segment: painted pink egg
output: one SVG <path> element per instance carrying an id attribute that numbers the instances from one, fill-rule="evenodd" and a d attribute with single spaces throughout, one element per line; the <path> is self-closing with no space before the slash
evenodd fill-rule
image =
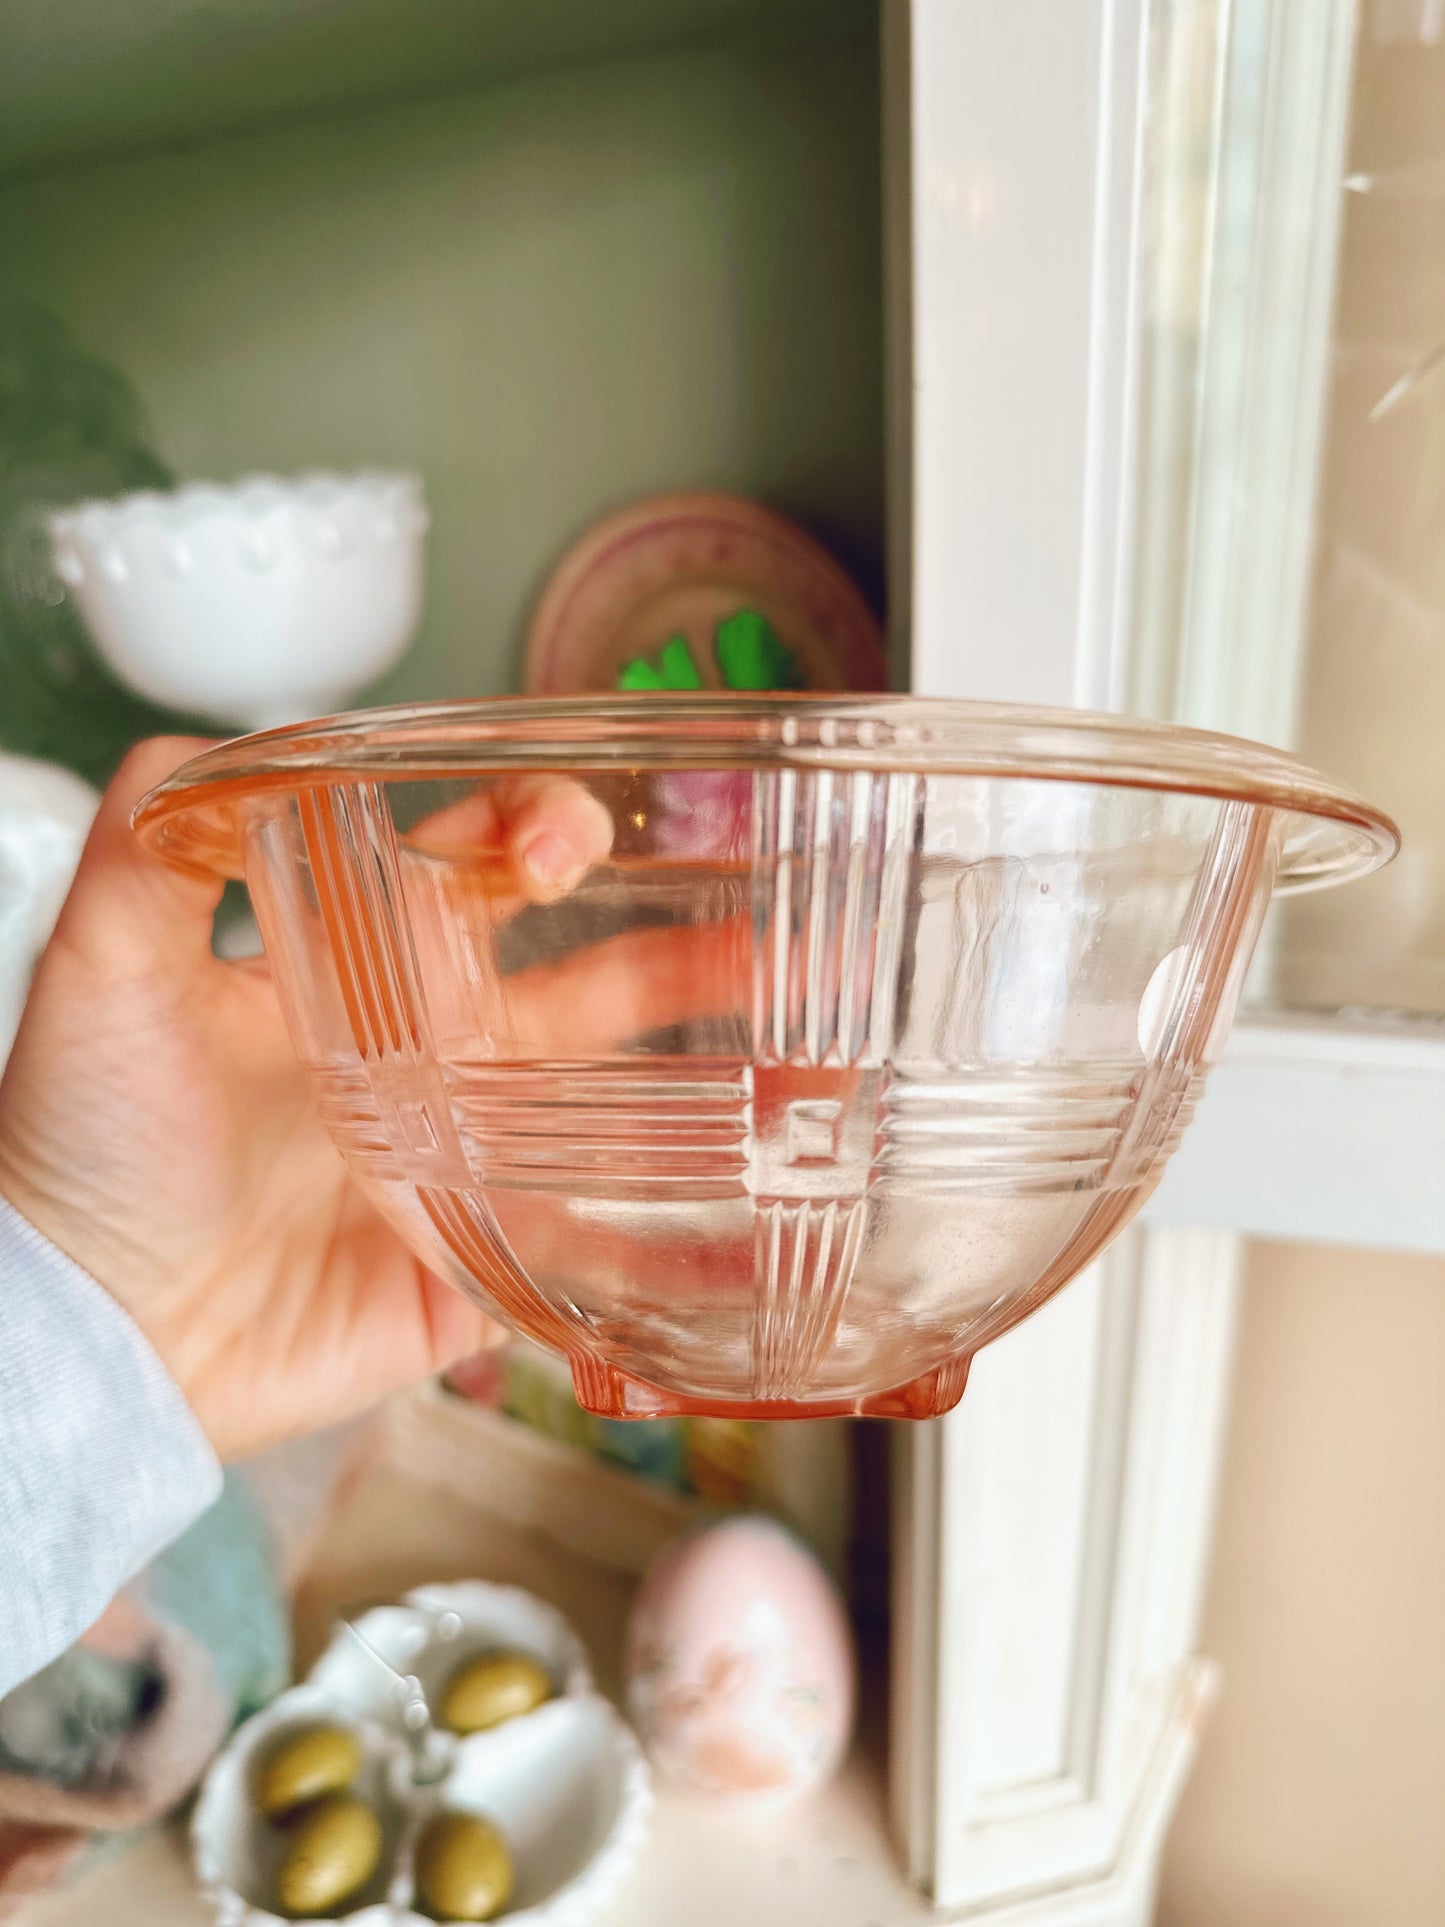
<path id="1" fill-rule="evenodd" d="M 746 1516 L 716 1525 L 667 1547 L 653 1564 L 637 1597 L 629 1633 L 627 1672 L 631 1716 L 657 1768 L 682 1786 L 722 1796 L 781 1799 L 817 1785 L 835 1769 L 847 1749 L 854 1715 L 855 1663 L 849 1624 L 839 1595 L 818 1560 L 788 1532 L 768 1519 Z"/>

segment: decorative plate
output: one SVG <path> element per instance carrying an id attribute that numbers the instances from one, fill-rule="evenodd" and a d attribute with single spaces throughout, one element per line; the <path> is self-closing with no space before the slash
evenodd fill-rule
<path id="1" fill-rule="evenodd" d="M 872 693 L 888 686 L 882 631 L 861 593 L 830 555 L 795 524 L 752 502 L 718 494 L 684 494 L 646 500 L 600 522 L 567 553 L 545 590 L 531 625 L 526 648 L 526 689 L 541 696 L 646 688 L 806 689 Z"/>

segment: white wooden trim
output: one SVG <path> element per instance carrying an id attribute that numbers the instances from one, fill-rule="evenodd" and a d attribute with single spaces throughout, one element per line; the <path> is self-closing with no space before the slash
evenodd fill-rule
<path id="1" fill-rule="evenodd" d="M 949 0 L 884 0 L 885 93 L 890 223 L 892 388 L 894 621 L 908 620 L 914 688 L 930 693 L 1106 706 L 1122 700 L 1121 615 L 1116 603 L 1126 551 L 1135 341 L 1128 324 L 1137 251 L 1139 88 L 1148 0 L 1097 0 L 1062 8 L 1048 0 L 1010 0 L 1010 5 L 960 6 Z"/>
<path id="2" fill-rule="evenodd" d="M 1194 1659 L 1185 1667 L 1172 1709 L 1144 1775 L 1115 1860 L 1104 1874 L 1016 1902 L 957 1910 L 939 1918 L 969 1922 L 969 1927 L 1148 1927 L 1153 1918 L 1158 1863 L 1163 1839 L 1219 1688 L 1219 1669 L 1208 1659 Z"/>
<path id="3" fill-rule="evenodd" d="M 1149 691 L 1153 713 L 1280 737 L 1294 708 L 1319 405 L 1333 271 L 1332 220 L 1291 228 L 1338 184 L 1352 0 L 1328 0 L 1323 14 L 1275 0 L 1220 0 L 1219 163 L 1207 228 L 1212 261 L 1184 551 L 1186 648 L 1180 661 L 1172 634 L 1131 635 L 1137 506 L 1131 488 L 1139 346 L 1140 126 L 1150 0 L 1012 0 L 1007 7 L 885 0 L 885 88 L 891 246 L 891 546 L 896 620 L 907 624 L 914 688 L 926 693 L 1113 707 Z M 1196 1637 L 1232 1349 L 1238 1240 L 1217 1231 L 1164 1227 L 1136 1233 L 1034 1319 L 980 1356 L 962 1408 L 900 1447 L 895 1596 L 894 1813 L 914 1877 L 968 1918 L 1131 1927 L 1147 1918 L 1160 1826 L 1143 1847 L 1132 1821 L 1158 1782 L 1165 1816 L 1178 1780 L 1157 1776 Z M 1262 612 L 1244 635 L 1234 594 Z M 1244 470 L 1228 460 L 1243 429 Z"/>
<path id="4" fill-rule="evenodd" d="M 1109 707 L 1123 696 L 1135 345 L 1129 322 L 1137 254 L 1140 100 L 1148 0 L 1100 0 L 1061 10 L 1049 0 L 1015 0 L 1007 7 L 959 7 L 942 0 L 884 0 L 892 390 L 890 517 L 895 642 L 911 647 L 912 685 L 922 692 Z M 897 1516 L 892 1807 L 913 1875 L 945 1904 L 979 1904 L 1038 1881 L 1044 1856 L 1055 1883 L 1108 1868 L 1110 1824 L 1089 1812 L 1070 1771 L 1078 1708 L 1095 1704 L 1074 1663 L 1076 1588 L 1092 1526 L 1089 1442 L 1116 1410 L 1096 1277 L 982 1360 L 961 1413 L 902 1445 Z M 1023 1788 L 1013 1809 L 979 1817 L 1001 1777 Z M 1007 1571 L 987 1579 L 988 1561 L 1012 1556 Z M 992 1714 L 974 1702 L 997 1689 Z"/>
<path id="5" fill-rule="evenodd" d="M 1238 1241 L 1216 1233 L 1161 1232 L 1128 1237 L 1105 1262 L 975 1364 L 982 1381 L 948 1422 L 903 1430 L 898 1468 L 892 1810 L 911 1877 L 968 1917 L 1009 1919 L 1019 1898 L 1049 1893 L 1069 1921 L 1068 1895 L 1112 1896 L 1138 1885 L 1136 1815 L 1149 1801 L 1179 1716 L 1180 1680 L 1192 1665 L 1222 1443 L 1236 1306 Z M 1091 1335 L 1095 1362 L 1086 1424 L 1055 1428 L 1058 1355 L 1071 1356 L 1081 1332 Z M 1078 1549 L 1077 1571 L 1051 1593 L 1029 1596 L 1038 1540 L 1048 1549 L 1062 1541 Z M 1009 1668 L 1042 1652 L 1046 1691 L 1009 1699 Z M 1080 1456 L 1076 1477 L 1062 1506 L 1052 1457 L 1060 1443 Z M 1039 1771 L 1010 1774 L 1010 1760 L 1043 1737 Z M 1189 1716 L 1191 1746 L 1203 1711 L 1202 1701 Z M 1048 1653 L 1064 1652 L 1066 1666 L 1049 1670 Z"/>
<path id="6" fill-rule="evenodd" d="M 1092 1785 L 1116 1814 L 1128 1811 L 1160 1730 L 1168 1723 L 1179 1671 L 1194 1653 L 1200 1625 L 1216 1494 L 1222 1461 L 1237 1316 L 1242 1247 L 1235 1237 L 1215 1232 L 1169 1228 L 1132 1232 L 1139 1252 L 1127 1405 L 1115 1461 L 1103 1461 L 1095 1475 L 1117 1488 L 1112 1539 L 1101 1528 L 1095 1557 L 1109 1561 L 1105 1632 L 1092 1648 L 1100 1679 L 1101 1708 L 1091 1760 Z"/>
<path id="7" fill-rule="evenodd" d="M 1263 1237 L 1445 1254 L 1445 1021 L 1287 1016 L 1239 1024 L 1147 1215 L 1152 1222 L 1216 1226 Z"/>
<path id="8" fill-rule="evenodd" d="M 1231 7 L 1209 266 L 1193 470 L 1186 486 L 1190 515 L 1183 608 L 1173 714 L 1179 720 L 1284 744 L 1293 739 L 1300 694 L 1340 233 L 1339 202 L 1345 167 L 1356 0 L 1312 0 L 1308 8 L 1275 2 Z"/>
<path id="9" fill-rule="evenodd" d="M 1180 1675 L 1194 1649 L 1224 1423 L 1236 1301 L 1237 1243 L 1215 1233 L 1181 1232 L 1129 1238 L 1102 1264 L 976 1363 L 982 1386 L 943 1426 L 935 1496 L 940 1518 L 933 1774 L 937 1790 L 932 1889 L 950 1907 L 978 1913 L 1030 1895 L 1087 1886 L 1115 1872 L 1175 1714 Z M 1070 1452 L 1076 1461 L 1061 1478 L 1060 1457 Z"/>
<path id="10" fill-rule="evenodd" d="M 1298 709 L 1338 255 L 1340 184 L 1344 173 L 1356 0 L 1323 0 L 1305 9 L 1269 0 L 1220 7 L 1221 69 L 1208 177 L 1175 181 L 1175 193 L 1203 196 L 1205 272 L 1197 311 L 1158 314 L 1153 407 L 1166 412 L 1164 466 L 1152 474 L 1140 531 L 1156 570 L 1182 578 L 1177 605 L 1145 597 L 1131 654 L 1128 705 L 1133 710 L 1284 744 L 1292 739 Z M 1199 264 L 1183 261 L 1166 297 L 1184 306 Z M 1198 165 L 1192 151 L 1174 158 L 1181 170 Z"/>
<path id="11" fill-rule="evenodd" d="M 1187 437 L 1188 461 L 1182 475 L 1172 446 L 1160 472 L 1148 475 L 1149 504 L 1140 520 L 1141 541 L 1173 552 L 1152 558 L 1154 575 L 1183 577 L 1177 605 L 1141 597 L 1129 655 L 1127 706 L 1137 712 L 1288 746 L 1295 737 L 1306 665 L 1307 613 L 1340 240 L 1339 202 L 1347 155 L 1348 109 L 1358 0 L 1319 0 L 1306 9 L 1277 0 L 1220 5 L 1221 66 L 1203 242 L 1206 268 L 1195 356 L 1176 351 L 1190 394 L 1169 397 L 1175 433 Z M 1267 920 L 1250 983 L 1262 998 L 1273 978 L 1278 925 Z M 1165 526 L 1179 505 L 1180 526 Z"/>

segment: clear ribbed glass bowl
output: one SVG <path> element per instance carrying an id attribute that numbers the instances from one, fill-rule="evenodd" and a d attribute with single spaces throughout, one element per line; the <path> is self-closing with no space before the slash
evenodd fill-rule
<path id="1" fill-rule="evenodd" d="M 489 702 L 378 711 L 243 739 L 193 761 L 140 805 L 136 827 L 151 849 L 179 865 L 246 879 L 299 1056 L 334 1139 L 364 1188 L 432 1266 L 514 1328 L 569 1357 L 580 1402 L 595 1413 L 934 1416 L 958 1400 L 972 1353 L 1041 1304 L 1117 1236 L 1155 1187 L 1222 1047 L 1270 894 L 1342 882 L 1386 862 L 1399 841 L 1388 819 L 1289 757 L 1230 739 L 1100 716 L 897 698 L 647 696 Z M 566 774 L 600 802 L 614 826 L 611 852 L 559 903 L 525 903 L 487 830 L 508 785 L 541 772 Z"/>

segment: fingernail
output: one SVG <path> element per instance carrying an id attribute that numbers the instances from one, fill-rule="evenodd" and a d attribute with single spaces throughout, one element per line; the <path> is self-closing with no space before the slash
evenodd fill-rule
<path id="1" fill-rule="evenodd" d="M 548 893 L 559 894 L 572 888 L 581 878 L 587 866 L 572 843 L 554 831 L 545 829 L 536 832 L 523 843 L 520 852 L 522 866 L 537 887 Z"/>

